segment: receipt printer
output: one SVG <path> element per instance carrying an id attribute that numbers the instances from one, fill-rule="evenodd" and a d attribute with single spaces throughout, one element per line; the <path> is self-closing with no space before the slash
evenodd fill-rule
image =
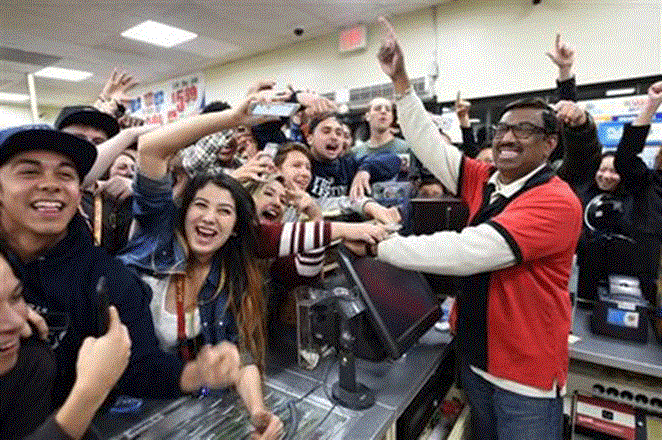
<path id="1" fill-rule="evenodd" d="M 618 275 L 609 275 L 607 287 L 598 286 L 599 298 L 594 305 L 591 320 L 591 331 L 596 334 L 609 336 L 620 339 L 646 343 L 648 338 L 648 305 L 641 292 L 639 281 L 637 277 Z"/>

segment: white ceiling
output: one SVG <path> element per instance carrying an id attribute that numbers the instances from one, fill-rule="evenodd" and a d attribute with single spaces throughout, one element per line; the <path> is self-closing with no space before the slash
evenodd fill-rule
<path id="1" fill-rule="evenodd" d="M 79 82 L 69 82 L 35 77 L 38 104 L 57 106 L 92 102 L 116 65 L 133 74 L 140 83 L 146 84 L 179 76 L 215 65 L 292 44 L 303 39 L 309 39 L 336 32 L 338 28 L 362 22 L 371 24 L 380 15 L 396 15 L 451 0 L 325 0 L 321 1 L 301 0 L 268 1 L 264 0 L 171 0 L 2 0 L 0 6 L 0 92 L 27 93 L 26 73 L 38 71 L 45 65 L 91 71 L 95 74 L 90 79 Z M 120 33 L 148 18 L 197 33 L 198 38 L 173 48 L 167 49 L 123 38 Z M 305 31 L 300 37 L 293 35 L 296 27 Z"/>

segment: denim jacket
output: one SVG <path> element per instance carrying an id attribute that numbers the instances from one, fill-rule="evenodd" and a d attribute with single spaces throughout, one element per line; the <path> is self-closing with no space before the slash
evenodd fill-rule
<path id="1" fill-rule="evenodd" d="M 184 272 L 186 261 L 186 253 L 176 234 L 177 207 L 173 201 L 172 190 L 172 182 L 169 176 L 161 180 L 153 180 L 137 172 L 133 185 L 133 205 L 134 217 L 139 227 L 119 257 L 124 264 L 136 271 L 139 275 L 146 274 L 158 277 Z M 223 289 L 215 301 L 206 301 L 215 294 L 220 278 L 220 261 L 214 259 L 209 273 L 199 294 L 201 329 L 205 343 L 213 345 L 225 340 L 237 343 L 237 330 L 235 321 L 230 310 L 226 308 L 227 292 Z M 165 294 L 165 292 L 153 292 L 153 294 Z"/>

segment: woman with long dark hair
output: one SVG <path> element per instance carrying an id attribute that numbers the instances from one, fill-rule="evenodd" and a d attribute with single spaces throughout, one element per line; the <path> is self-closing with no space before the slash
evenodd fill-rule
<path id="1" fill-rule="evenodd" d="M 163 350 L 177 350 L 183 358 L 193 358 L 208 345 L 231 342 L 238 346 L 241 357 L 241 367 L 235 377 L 228 377 L 228 385 L 234 385 L 245 403 L 255 426 L 267 439 L 277 435 L 283 424 L 264 406 L 261 389 L 260 372 L 265 363 L 266 344 L 265 327 L 266 303 L 261 272 L 257 264 L 258 258 L 283 256 L 324 246 L 336 238 L 374 242 L 386 235 L 384 229 L 373 225 L 346 225 L 320 222 L 260 225 L 256 220 L 254 203 L 247 191 L 236 181 L 224 174 L 218 177 L 198 176 L 189 182 L 184 190 L 179 209 L 173 200 L 171 183 L 167 168 L 169 158 L 204 135 L 247 123 L 250 99 L 235 109 L 199 115 L 164 126 L 140 138 L 138 148 L 138 171 L 134 185 L 134 216 L 139 226 L 121 259 L 128 265 L 138 271 L 143 279 L 152 289 L 151 307 L 157 336 Z"/>

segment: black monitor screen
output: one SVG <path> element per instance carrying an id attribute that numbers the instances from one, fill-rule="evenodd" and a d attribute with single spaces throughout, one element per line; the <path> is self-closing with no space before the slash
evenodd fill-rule
<path id="1" fill-rule="evenodd" d="M 440 318 L 440 308 L 439 303 L 426 280 L 420 273 L 399 268 L 372 258 L 352 259 L 339 251 L 340 262 L 348 277 L 356 287 L 366 307 L 369 321 L 381 341 L 388 356 L 397 359 L 431 327 Z"/>

